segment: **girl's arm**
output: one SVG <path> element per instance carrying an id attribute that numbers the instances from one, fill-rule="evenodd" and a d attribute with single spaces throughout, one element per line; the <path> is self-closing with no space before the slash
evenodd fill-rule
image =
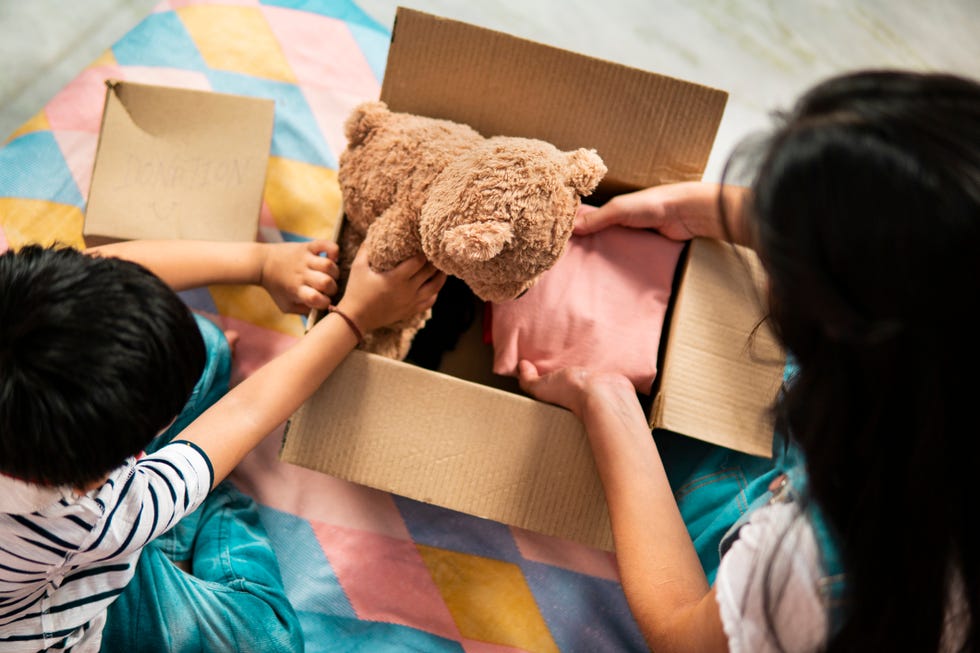
<path id="1" fill-rule="evenodd" d="M 658 652 L 727 652 L 727 645 L 718 607 L 676 503 L 648 424 L 631 383 L 620 375 L 591 372 L 582 368 L 569 368 L 541 377 L 530 362 L 522 361 L 520 365 L 521 386 L 539 399 L 568 407 L 582 420 L 588 435 L 608 505 L 621 581 L 628 603 L 651 649 Z"/>
<path id="2" fill-rule="evenodd" d="M 115 243 L 85 250 L 88 254 L 122 258 L 141 264 L 177 291 L 215 284 L 251 284 L 263 286 L 283 312 L 307 312 L 310 307 L 326 308 L 337 290 L 336 279 L 339 273 L 336 263 L 338 249 L 336 244 L 323 239 L 302 243 L 272 243 L 175 240 L 135 240 Z"/>

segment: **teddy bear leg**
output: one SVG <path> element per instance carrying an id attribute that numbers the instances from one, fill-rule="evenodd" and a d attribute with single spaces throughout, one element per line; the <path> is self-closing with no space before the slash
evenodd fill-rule
<path id="1" fill-rule="evenodd" d="M 418 228 L 418 216 L 410 209 L 397 206 L 390 207 L 369 226 L 363 246 L 368 247 L 370 264 L 373 269 L 381 271 L 390 270 L 402 262 L 422 252 L 422 248 Z"/>
<path id="2" fill-rule="evenodd" d="M 408 353 L 416 333 L 425 323 L 431 315 L 431 309 L 424 313 L 387 327 L 377 329 L 365 335 L 364 342 L 359 346 L 362 350 L 397 360 L 404 360 Z"/>
<path id="3" fill-rule="evenodd" d="M 364 236 L 352 229 L 349 223 L 344 223 L 341 229 L 338 239 L 339 251 L 338 264 L 339 272 L 337 300 L 342 297 L 354 258 L 364 239 Z"/>
<path id="4" fill-rule="evenodd" d="M 366 335 L 361 347 L 362 350 L 396 360 L 403 360 L 407 354 L 415 332 L 414 330 L 404 330 L 387 327 L 383 327 Z"/>

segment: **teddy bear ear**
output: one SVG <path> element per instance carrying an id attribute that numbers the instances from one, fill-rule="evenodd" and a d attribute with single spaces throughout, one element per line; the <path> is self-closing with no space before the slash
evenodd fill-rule
<path id="1" fill-rule="evenodd" d="M 590 194 L 596 187 L 606 173 L 607 167 L 594 149 L 581 148 L 575 151 L 566 154 L 569 171 L 568 181 L 578 194 L 585 196 Z"/>
<path id="2" fill-rule="evenodd" d="M 345 133 L 349 146 L 359 145 L 367 136 L 372 131 L 383 124 L 390 112 L 384 102 L 378 101 L 363 102 L 354 108 L 345 123 Z"/>
<path id="3" fill-rule="evenodd" d="M 500 253 L 506 245 L 512 241 L 513 235 L 509 222 L 493 221 L 462 224 L 447 230 L 443 236 L 443 249 L 456 260 L 472 262 L 482 262 L 490 260 Z"/>

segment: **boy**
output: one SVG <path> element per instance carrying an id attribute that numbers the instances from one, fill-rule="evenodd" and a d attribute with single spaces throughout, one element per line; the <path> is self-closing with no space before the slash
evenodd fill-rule
<path id="1" fill-rule="evenodd" d="M 344 298 L 293 347 L 250 376 L 200 416 L 195 417 L 224 390 L 231 361 L 225 341 L 212 324 L 196 320 L 173 291 L 214 283 L 257 283 L 267 290 L 281 309 L 302 312 L 307 307 L 327 308 L 336 289 L 336 245 L 324 242 L 274 245 L 175 241 L 131 242 L 82 251 L 31 246 L 0 255 L 0 512 L 0 642 L 4 651 L 70 650 L 301 650 L 298 622 L 283 593 L 275 557 L 264 538 L 253 503 L 222 481 L 241 459 L 311 394 L 366 332 L 429 308 L 445 278 L 419 257 L 385 274 L 372 273 L 362 256 L 355 261 Z M 172 563 L 189 558 L 192 576 Z M 174 442 L 169 438 L 189 422 Z"/>

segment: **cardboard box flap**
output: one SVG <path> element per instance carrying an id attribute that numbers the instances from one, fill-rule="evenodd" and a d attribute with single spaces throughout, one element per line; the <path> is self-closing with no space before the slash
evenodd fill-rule
<path id="1" fill-rule="evenodd" d="M 470 125 L 485 136 L 504 135 L 543 139 L 566 151 L 580 147 L 595 148 L 609 169 L 595 195 L 599 197 L 667 182 L 701 179 L 728 97 L 723 91 L 578 54 L 480 27 L 398 7 L 381 95 L 392 110 L 452 120 Z"/>
<path id="2" fill-rule="evenodd" d="M 389 359 L 354 351 L 290 420 L 280 459 L 360 484 L 549 535 L 574 540 L 593 547 L 612 550 L 612 539 L 604 495 L 584 430 L 578 420 L 566 410 Z"/>
<path id="3" fill-rule="evenodd" d="M 756 255 L 751 250 L 708 239 L 696 239 L 690 244 L 667 333 L 664 360 L 651 410 L 651 426 L 696 436 L 700 439 L 760 456 L 770 457 L 774 422 L 770 410 L 782 382 L 785 356 L 774 335 L 764 321 L 764 272 Z"/>
<path id="4" fill-rule="evenodd" d="M 108 239 L 174 238 L 251 241 L 255 240 L 274 121 L 274 100 L 210 92 L 108 80 L 102 125 L 86 210 L 83 232 L 89 244 Z"/>

